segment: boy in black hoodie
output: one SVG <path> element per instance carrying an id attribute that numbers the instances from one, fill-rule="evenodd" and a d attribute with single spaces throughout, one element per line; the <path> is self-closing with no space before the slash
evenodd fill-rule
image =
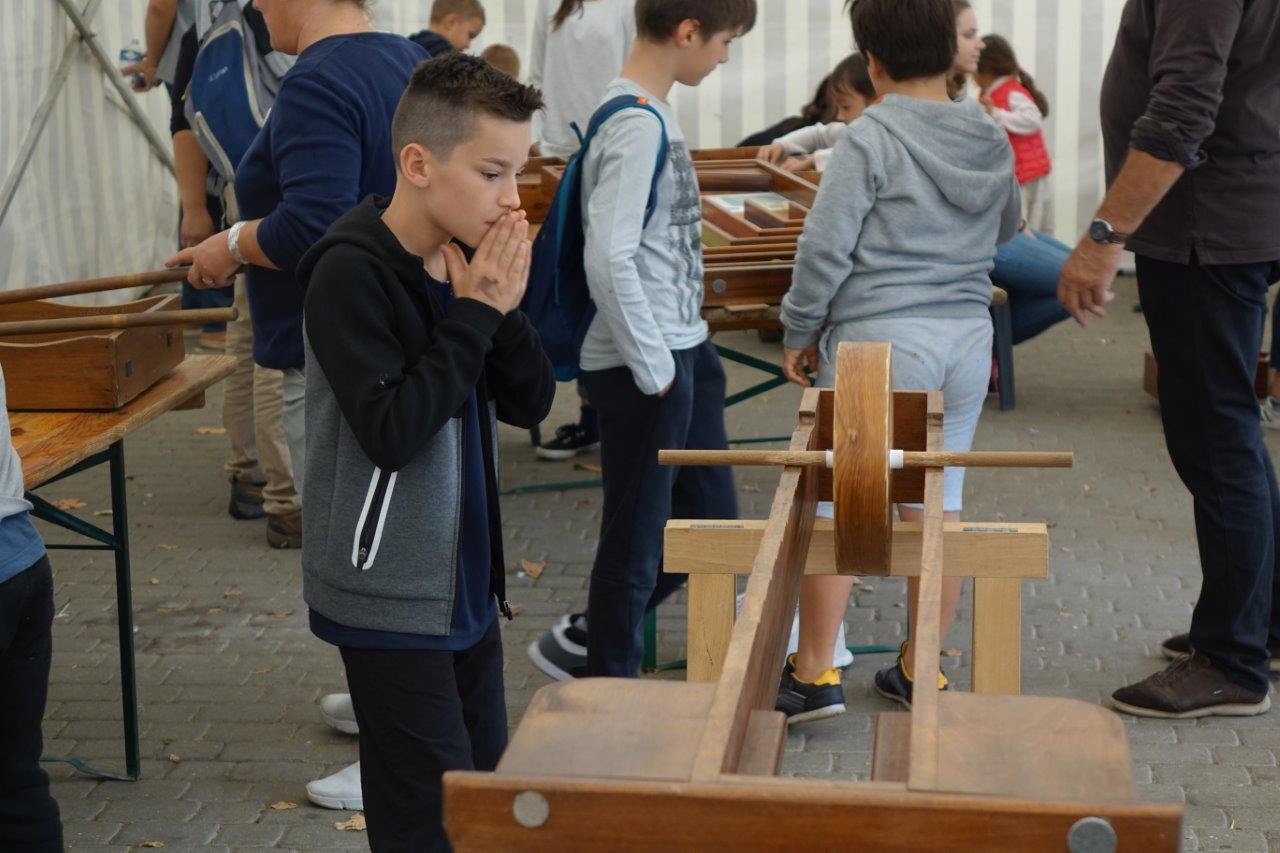
<path id="1" fill-rule="evenodd" d="M 304 591 L 314 634 L 341 649 L 359 729 L 360 773 L 372 849 L 449 849 L 441 823 L 441 774 L 448 769 L 493 769 L 507 741 L 498 610 L 507 615 L 495 448 L 496 419 L 527 429 L 543 420 L 554 398 L 554 374 L 532 327 L 517 309 L 527 278 L 531 248 L 515 182 L 531 143 L 531 114 L 541 106 L 540 95 L 472 56 L 453 54 L 419 65 L 397 109 L 391 130 L 399 169 L 393 198 L 370 197 L 335 223 L 298 266 L 305 296 L 308 512 L 304 518 Z"/>
<path id="2" fill-rule="evenodd" d="M 479 0 L 435 0 L 432 6 L 428 28 L 407 37 L 425 49 L 429 58 L 436 58 L 455 51 L 465 51 L 485 27 L 486 19 L 485 12 Z"/>

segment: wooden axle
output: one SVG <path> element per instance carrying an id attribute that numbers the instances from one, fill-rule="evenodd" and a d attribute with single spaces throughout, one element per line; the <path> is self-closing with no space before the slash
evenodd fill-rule
<path id="1" fill-rule="evenodd" d="M 155 271 L 52 284 L 0 292 L 0 305 L 4 305 L 53 298 L 137 287 L 150 287 L 162 284 L 185 281 L 190 267 L 183 266 Z"/>
<path id="2" fill-rule="evenodd" d="M 986 451 L 953 452 L 947 451 L 906 451 L 891 449 L 886 460 L 890 469 L 952 467 L 1057 468 L 1073 467 L 1073 454 L 1069 452 L 1008 452 Z M 659 450 L 659 463 L 666 465 L 697 466 L 794 466 L 835 468 L 835 451 L 663 450 Z"/>
<path id="3" fill-rule="evenodd" d="M 238 318 L 238 310 L 234 308 L 217 308 L 96 315 L 35 320 L 0 322 L 0 337 L 108 330 L 150 326 L 190 325 L 231 322 Z"/>

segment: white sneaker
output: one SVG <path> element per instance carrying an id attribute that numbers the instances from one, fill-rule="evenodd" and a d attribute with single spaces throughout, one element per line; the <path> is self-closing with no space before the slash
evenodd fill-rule
<path id="1" fill-rule="evenodd" d="M 358 734 L 358 725 L 354 712 L 350 693 L 336 693 L 323 696 L 319 703 L 322 716 L 325 722 L 337 731 L 349 734 Z"/>
<path id="2" fill-rule="evenodd" d="M 360 763 L 356 762 L 332 775 L 306 784 L 307 797 L 314 804 L 327 809 L 363 811 L 363 803 L 360 773 Z"/>
<path id="3" fill-rule="evenodd" d="M 1269 395 L 1260 402 L 1260 415 L 1262 426 L 1268 429 L 1280 429 L 1280 405 L 1277 405 Z"/>

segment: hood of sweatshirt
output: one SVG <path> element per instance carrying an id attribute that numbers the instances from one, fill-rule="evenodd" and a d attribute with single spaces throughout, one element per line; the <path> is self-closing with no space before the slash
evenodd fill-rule
<path id="1" fill-rule="evenodd" d="M 975 213 L 1005 204 L 1013 168 L 1013 156 L 1007 133 L 991 120 L 976 100 L 967 98 L 959 102 L 943 103 L 891 94 L 864 112 L 858 120 L 876 122 L 901 143 L 912 159 L 949 202 L 967 212 Z"/>
<path id="2" fill-rule="evenodd" d="M 445 55 L 454 51 L 452 44 L 443 36 L 428 29 L 410 35 L 408 38 L 423 48 L 427 53 L 429 58 L 434 58 Z"/>
<path id="3" fill-rule="evenodd" d="M 364 251 L 378 259 L 379 263 L 389 269 L 402 284 L 412 288 L 421 286 L 424 268 L 422 258 L 406 250 L 382 220 L 382 212 L 390 203 L 390 198 L 370 195 L 331 225 L 322 238 L 303 255 L 297 268 L 296 277 L 302 288 L 306 289 L 319 258 L 328 250 L 338 245 L 348 245 Z"/>

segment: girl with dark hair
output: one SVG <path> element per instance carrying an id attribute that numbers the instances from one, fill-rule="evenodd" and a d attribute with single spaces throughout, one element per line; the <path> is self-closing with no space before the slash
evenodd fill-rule
<path id="1" fill-rule="evenodd" d="M 777 164 L 790 171 L 824 170 L 836 141 L 848 124 L 860 116 L 869 105 L 876 100 L 876 90 L 870 79 L 865 58 L 859 53 L 854 53 L 842 60 L 828 77 L 828 92 L 836 111 L 834 120 L 797 129 L 775 138 L 769 145 L 762 147 L 758 155 L 760 159 Z"/>
<path id="2" fill-rule="evenodd" d="M 834 121 L 836 116 L 836 109 L 831 97 L 830 86 L 832 75 L 828 74 L 819 83 L 811 101 L 803 107 L 799 116 L 790 116 L 765 129 L 752 134 L 737 143 L 737 147 L 756 147 L 766 145 L 778 138 L 795 130 L 816 124 Z"/>
<path id="3" fill-rule="evenodd" d="M 1043 119 L 1050 113 L 1047 99 L 1037 88 L 1032 77 L 1020 67 L 1009 41 L 995 34 L 983 37 L 984 47 L 973 79 L 983 89 L 980 99 L 987 113 L 1008 132 L 1015 156 L 1015 173 L 1023 193 L 1024 215 L 1031 227 L 1042 227 L 1047 199 L 1047 178 L 1051 171 L 1051 163 L 1042 132 Z"/>
<path id="4" fill-rule="evenodd" d="M 546 107 L 535 117 L 534 136 L 537 153 L 547 156 L 569 157 L 578 149 L 577 137 L 570 125 L 575 122 L 584 133 L 591 115 L 599 105 L 608 82 L 616 77 L 629 55 L 635 36 L 634 0 L 540 0 L 533 24 L 529 84 L 543 91 Z"/>
<path id="5" fill-rule="evenodd" d="M 545 107 L 534 115 L 534 154 L 569 158 L 580 145 L 572 123 L 585 133 L 591 116 L 602 102 L 607 84 L 617 76 L 631 52 L 635 36 L 635 0 L 540 0 L 534 21 L 529 84 L 542 91 Z M 595 409 L 582 397 L 578 422 L 560 425 L 553 436 L 537 448 L 538 457 L 549 460 L 566 460 L 595 448 L 600 441 Z"/>

